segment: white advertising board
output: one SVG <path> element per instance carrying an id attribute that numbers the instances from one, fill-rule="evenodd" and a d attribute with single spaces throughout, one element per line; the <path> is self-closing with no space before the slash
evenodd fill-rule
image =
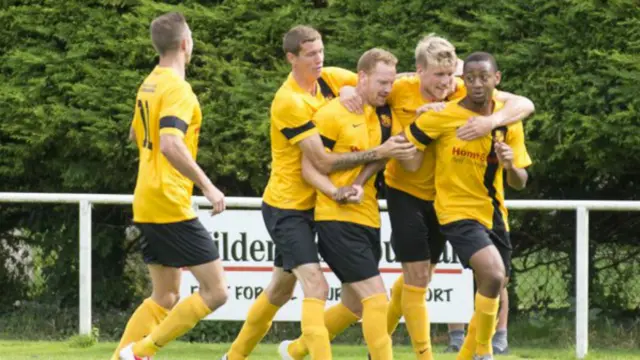
<path id="1" fill-rule="evenodd" d="M 221 214 L 211 218 L 209 211 L 199 211 L 199 218 L 210 233 L 219 250 L 223 263 L 229 288 L 229 298 L 226 304 L 206 318 L 210 320 L 244 320 L 250 306 L 270 281 L 275 249 L 262 220 L 262 216 L 260 210 L 228 210 Z M 434 323 L 467 323 L 473 314 L 473 279 L 471 271 L 463 269 L 448 243 L 436 269 L 436 273 L 429 287 L 427 298 L 430 320 Z M 382 211 L 381 220 L 382 258 L 380 262 L 380 269 L 385 285 L 389 290 L 401 272 L 400 264 L 395 262 L 390 242 L 390 227 L 388 214 Z M 294 293 L 294 298 L 281 308 L 274 321 L 300 321 L 303 292 L 298 284 Z M 340 292 L 341 284 L 325 263 L 321 262 L 330 287 L 327 308 L 340 301 Z M 182 300 L 198 289 L 198 283 L 189 271 L 183 271 L 180 293 Z"/>

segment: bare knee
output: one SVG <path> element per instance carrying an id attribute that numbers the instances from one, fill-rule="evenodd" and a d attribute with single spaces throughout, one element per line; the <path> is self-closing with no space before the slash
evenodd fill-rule
<path id="1" fill-rule="evenodd" d="M 211 311 L 213 311 L 226 303 L 228 299 L 228 292 L 226 288 L 222 286 L 215 286 L 210 288 L 206 287 L 201 287 L 199 293 L 200 295 Z"/>
<path id="2" fill-rule="evenodd" d="M 324 276 L 321 271 L 311 273 L 307 274 L 302 278 L 300 279 L 305 297 L 310 297 L 318 299 L 323 300 L 327 299 L 329 290 L 328 284 Z"/>
<path id="3" fill-rule="evenodd" d="M 310 297 L 322 300 L 326 300 L 329 290 L 328 284 L 320 267 L 319 264 L 308 264 L 297 267 L 294 271 L 295 276 L 301 284 L 303 291 L 305 297 Z"/>
<path id="4" fill-rule="evenodd" d="M 294 274 L 282 272 L 281 274 L 274 274 L 273 278 L 265 290 L 265 293 L 268 299 L 271 304 L 279 307 L 284 305 L 292 298 L 295 287 L 296 281 Z"/>
<path id="5" fill-rule="evenodd" d="M 477 276 L 478 282 L 478 291 L 484 296 L 492 298 L 495 298 L 499 296 L 503 287 L 505 279 L 505 273 L 504 268 L 496 268 L 483 271 Z"/>
<path id="6" fill-rule="evenodd" d="M 165 291 L 159 291 L 155 290 L 152 294 L 151 298 L 152 298 L 155 303 L 166 309 L 171 309 L 177 304 L 180 299 L 180 295 L 177 290 Z"/>
<path id="7" fill-rule="evenodd" d="M 342 299 L 342 304 L 347 308 L 355 315 L 360 319 L 362 318 L 362 313 L 363 309 L 361 301 L 357 299 Z"/>
<path id="8" fill-rule="evenodd" d="M 426 288 L 430 280 L 431 273 L 430 268 L 430 263 L 426 261 L 422 262 L 403 263 L 404 282 L 409 285 L 419 287 Z"/>

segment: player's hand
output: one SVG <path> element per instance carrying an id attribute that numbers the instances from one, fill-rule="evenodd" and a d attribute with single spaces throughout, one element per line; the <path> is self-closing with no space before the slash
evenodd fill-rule
<path id="1" fill-rule="evenodd" d="M 385 143 L 380 146 L 380 158 L 394 158 L 400 160 L 407 160 L 413 158 L 417 151 L 416 147 L 410 142 L 405 138 L 403 134 L 390 137 Z"/>
<path id="2" fill-rule="evenodd" d="M 356 204 L 360 204 L 362 201 L 364 195 L 364 191 L 361 185 L 354 184 L 350 187 L 354 190 L 346 199 L 346 202 L 349 203 Z"/>
<path id="3" fill-rule="evenodd" d="M 491 133 L 493 129 L 495 124 L 493 118 L 490 116 L 474 116 L 469 119 L 466 124 L 457 129 L 456 133 L 458 138 L 462 140 L 469 141 L 485 136 Z"/>
<path id="4" fill-rule="evenodd" d="M 212 188 L 208 190 L 203 192 L 204 195 L 207 199 L 213 206 L 212 215 L 216 215 L 222 213 L 226 209 L 225 196 L 219 189 L 212 185 Z"/>
<path id="5" fill-rule="evenodd" d="M 347 198 L 356 194 L 356 190 L 351 187 L 352 186 L 343 186 L 334 190 L 332 194 L 331 195 L 332 199 L 337 202 L 343 204 L 347 202 Z"/>
<path id="6" fill-rule="evenodd" d="M 354 184 L 350 186 L 344 186 L 337 189 L 335 191 L 332 195 L 333 200 L 341 204 L 348 204 L 350 203 L 357 204 L 361 203 L 364 192 L 362 186 Z"/>
<path id="7" fill-rule="evenodd" d="M 355 90 L 355 87 L 349 86 L 345 86 L 340 89 L 339 99 L 341 103 L 346 109 L 352 113 L 361 114 L 363 113 L 364 104 L 363 99 L 359 96 Z"/>
<path id="8" fill-rule="evenodd" d="M 442 111 L 445 107 L 446 103 L 444 102 L 432 102 L 434 103 L 430 103 L 423 105 L 416 110 L 416 115 L 419 115 L 425 112 L 429 111 L 433 111 L 437 112 Z"/>
<path id="9" fill-rule="evenodd" d="M 509 170 L 513 168 L 513 164 L 514 154 L 512 148 L 504 142 L 495 142 L 495 149 L 496 155 L 500 163 L 504 169 Z"/>

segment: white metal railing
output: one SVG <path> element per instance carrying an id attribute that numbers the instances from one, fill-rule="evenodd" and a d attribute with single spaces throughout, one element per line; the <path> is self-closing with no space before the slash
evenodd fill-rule
<path id="1" fill-rule="evenodd" d="M 525 209 L 532 210 L 576 210 L 576 216 L 576 325 L 576 357 L 584 360 L 588 349 L 588 322 L 589 308 L 588 297 L 589 257 L 589 210 L 610 211 L 640 211 L 640 201 L 596 201 L 574 200 L 507 200 L 506 205 L 511 210 Z M 80 334 L 89 334 L 91 330 L 92 319 L 91 310 L 92 299 L 91 282 L 92 217 L 91 212 L 92 204 L 131 204 L 133 200 L 133 195 L 81 194 L 44 193 L 0 193 L 0 202 L 31 203 L 64 203 L 79 204 L 79 257 L 80 261 L 79 272 L 80 283 L 79 296 L 79 305 L 80 309 L 79 328 Z M 226 202 L 228 208 L 261 208 L 261 198 L 235 197 L 227 197 Z M 196 196 L 193 200 L 193 206 L 211 206 L 204 197 Z M 381 209 L 386 209 L 386 201 L 382 200 L 380 204 Z"/>

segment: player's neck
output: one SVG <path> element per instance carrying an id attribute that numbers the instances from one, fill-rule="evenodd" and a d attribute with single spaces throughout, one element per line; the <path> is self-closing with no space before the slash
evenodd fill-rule
<path id="1" fill-rule="evenodd" d="M 294 79 L 300 88 L 305 91 L 315 96 L 317 89 L 317 78 L 311 77 L 293 69 L 292 71 L 292 75 Z"/>
<path id="2" fill-rule="evenodd" d="M 158 66 L 173 69 L 180 77 L 185 78 L 185 65 L 184 61 L 181 57 L 177 56 L 164 56 L 166 57 L 161 57 Z"/>
<path id="3" fill-rule="evenodd" d="M 478 114 L 485 116 L 492 115 L 494 107 L 494 103 L 491 98 L 487 99 L 484 103 L 477 103 L 472 101 L 469 97 L 466 97 L 459 102 L 460 106 Z"/>
<path id="4" fill-rule="evenodd" d="M 356 85 L 355 89 L 356 93 L 363 101 L 363 109 L 367 106 L 373 106 L 368 102 L 368 98 L 364 89 L 360 82 L 359 81 Z"/>

